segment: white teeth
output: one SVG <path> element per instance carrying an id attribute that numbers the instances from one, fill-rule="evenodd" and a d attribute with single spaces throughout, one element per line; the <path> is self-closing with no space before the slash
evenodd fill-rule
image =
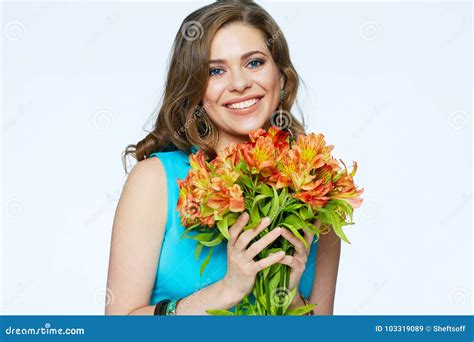
<path id="1" fill-rule="evenodd" d="M 235 103 L 227 105 L 227 107 L 231 108 L 232 109 L 243 109 L 251 106 L 257 102 L 258 100 L 258 98 L 254 98 L 243 102 Z"/>

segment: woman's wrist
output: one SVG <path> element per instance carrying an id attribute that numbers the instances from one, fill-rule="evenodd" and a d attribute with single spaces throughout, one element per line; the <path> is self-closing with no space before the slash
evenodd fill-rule
<path id="1" fill-rule="evenodd" d="M 226 306 L 229 306 L 229 308 L 233 307 L 239 303 L 240 302 L 241 302 L 244 297 L 244 295 L 235 290 L 235 288 L 231 286 L 230 287 L 226 278 L 224 278 L 218 282 L 219 288 L 221 292 L 221 297 L 225 299 L 226 303 Z"/>
<path id="2" fill-rule="evenodd" d="M 301 306 L 304 306 L 305 304 L 303 300 L 299 291 L 297 291 L 290 305 L 289 304 L 288 310 L 291 310 L 297 308 Z"/>

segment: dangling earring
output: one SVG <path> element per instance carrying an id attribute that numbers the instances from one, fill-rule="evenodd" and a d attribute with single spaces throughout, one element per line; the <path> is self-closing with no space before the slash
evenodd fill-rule
<path id="1" fill-rule="evenodd" d="M 290 112 L 284 110 L 283 107 L 283 103 L 285 96 L 285 90 L 281 88 L 280 93 L 280 100 L 278 112 L 278 117 L 276 121 L 281 129 L 286 130 L 290 133 L 290 139 L 294 139 L 295 138 L 293 133 L 290 127 L 292 122 Z"/>
<path id="2" fill-rule="evenodd" d="M 217 130 L 214 127 L 207 114 L 202 106 L 198 106 L 198 110 L 196 111 L 195 110 L 195 116 L 198 116 L 199 123 L 198 126 L 198 132 L 200 133 L 201 137 L 201 138 L 210 139 L 210 145 L 212 146 L 216 146 L 219 138 Z M 201 127 L 203 131 L 202 133 L 199 129 L 199 127 Z M 197 115 L 196 112 L 198 113 Z"/>
<path id="3" fill-rule="evenodd" d="M 285 96 L 285 92 L 284 89 L 281 89 L 280 91 L 280 95 L 279 112 L 279 120 L 281 123 L 283 112 L 283 101 Z"/>

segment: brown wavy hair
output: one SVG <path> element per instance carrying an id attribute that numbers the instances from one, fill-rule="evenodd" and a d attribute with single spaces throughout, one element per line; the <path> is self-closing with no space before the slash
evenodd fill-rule
<path id="1" fill-rule="evenodd" d="M 199 113 L 209 77 L 208 64 L 211 42 L 216 32 L 221 28 L 229 24 L 239 22 L 249 25 L 261 31 L 266 39 L 266 43 L 276 64 L 285 79 L 285 95 L 282 106 L 285 111 L 289 113 L 295 102 L 300 79 L 291 61 L 287 42 L 280 28 L 271 16 L 260 6 L 253 1 L 245 0 L 222 0 L 203 7 L 186 16 L 175 37 L 169 63 L 164 93 L 153 130 L 142 140 L 135 145 L 128 145 L 122 155 L 122 159 L 125 171 L 127 172 L 126 160 L 128 155 L 132 155 L 137 161 L 141 161 L 154 152 L 180 150 L 190 155 L 192 146 L 196 146 L 204 152 L 209 159 L 215 158 L 216 154 L 213 144 L 206 139 L 206 125 Z M 287 128 L 296 136 L 305 133 L 303 115 L 301 124 L 292 114 L 289 120 L 290 124 Z M 209 118 L 206 123 L 213 125 Z"/>

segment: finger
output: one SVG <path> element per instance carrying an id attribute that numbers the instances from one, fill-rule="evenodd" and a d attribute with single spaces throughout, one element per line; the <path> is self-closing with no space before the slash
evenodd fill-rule
<path id="1" fill-rule="evenodd" d="M 265 248 L 278 238 L 281 234 L 282 233 L 282 229 L 278 227 L 272 230 L 257 241 L 255 242 L 246 250 L 245 254 L 247 259 L 251 260 L 257 255 Z"/>
<path id="2" fill-rule="evenodd" d="M 279 262 L 285 255 L 286 254 L 282 251 L 272 254 L 267 257 L 262 259 L 257 262 L 254 263 L 256 271 L 257 272 L 258 272 L 270 266 Z"/>
<path id="3" fill-rule="evenodd" d="M 249 218 L 249 214 L 246 212 L 239 216 L 238 220 L 229 228 L 229 235 L 230 239 L 228 243 L 231 245 L 229 246 L 234 246 L 239 236 L 243 230 L 243 229 L 247 223 Z"/>
<path id="4" fill-rule="evenodd" d="M 292 232 L 286 229 L 283 229 L 283 237 L 287 240 L 294 246 L 297 253 L 302 253 L 302 254 L 306 253 L 306 249 L 302 241 L 295 236 Z"/>
<path id="5" fill-rule="evenodd" d="M 311 248 L 314 238 L 315 234 L 313 233 L 315 232 L 309 231 L 304 230 L 304 237 L 306 241 L 308 246 L 308 251 L 307 249 L 308 255 Z"/>
<path id="6" fill-rule="evenodd" d="M 279 263 L 289 266 L 293 271 L 293 269 L 297 270 L 301 268 L 302 270 L 305 265 L 302 261 L 295 257 L 290 255 L 286 255 L 284 258 L 279 261 Z"/>
<path id="7" fill-rule="evenodd" d="M 238 238 L 238 239 L 235 244 L 235 247 L 242 252 L 246 249 L 251 240 L 253 239 L 265 229 L 269 225 L 271 221 L 269 217 L 264 217 L 256 228 L 248 230 L 242 233 Z"/>

